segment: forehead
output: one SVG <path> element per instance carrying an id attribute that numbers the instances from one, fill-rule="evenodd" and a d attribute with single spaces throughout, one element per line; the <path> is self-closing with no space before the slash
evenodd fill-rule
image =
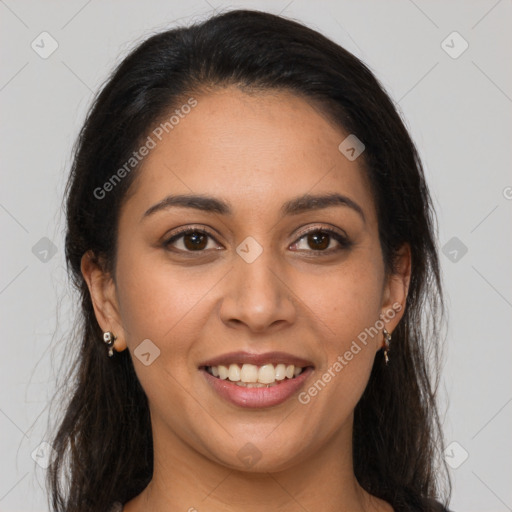
<path id="1" fill-rule="evenodd" d="M 361 158 L 350 162 L 337 148 L 349 134 L 336 126 L 316 108 L 315 104 L 287 91 L 267 91 L 248 94 L 235 87 L 228 87 L 206 94 L 194 96 L 197 105 L 174 119 L 157 139 L 152 131 L 151 136 L 155 143 L 139 169 L 126 206 L 141 212 L 171 193 L 205 194 L 225 198 L 237 212 L 266 208 L 276 209 L 289 198 L 301 195 L 335 192 L 343 193 L 363 205 L 370 217 L 374 214 L 369 185 Z M 174 114 L 176 107 L 163 122 Z"/>

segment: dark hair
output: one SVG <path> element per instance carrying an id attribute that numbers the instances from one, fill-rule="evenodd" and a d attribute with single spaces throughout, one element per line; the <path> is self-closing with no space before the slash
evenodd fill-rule
<path id="1" fill-rule="evenodd" d="M 68 271 L 80 295 L 81 307 L 77 338 L 71 341 L 68 350 L 74 354 L 58 404 L 65 403 L 51 442 L 56 454 L 47 479 L 52 511 L 80 512 L 106 510 L 115 500 L 125 503 L 143 491 L 153 476 L 153 450 L 149 410 L 146 396 L 138 381 L 128 349 L 108 359 L 87 286 L 80 271 L 81 257 L 89 250 L 111 271 L 115 268 L 117 225 L 120 208 L 135 177 L 137 165 L 114 185 L 104 200 L 96 192 L 122 167 L 164 117 L 195 95 L 232 85 L 247 91 L 283 90 L 292 92 L 312 102 L 344 132 L 356 135 L 366 146 L 361 159 L 370 182 L 378 217 L 380 242 L 387 271 L 393 272 L 396 252 L 405 242 L 411 247 L 412 273 L 404 316 L 393 333 L 391 365 L 384 366 L 382 352 L 377 352 L 367 388 L 355 409 L 353 436 L 354 473 L 363 489 L 391 504 L 397 510 L 441 511 L 438 498 L 447 506 L 452 487 L 443 454 L 444 440 L 435 398 L 439 381 L 441 329 L 444 311 L 432 204 L 417 151 L 395 107 L 370 70 L 359 59 L 319 33 L 295 21 L 262 12 L 235 9 L 189 27 L 172 29 L 152 36 L 130 53 L 119 65 L 96 98 L 78 138 L 66 193 L 67 229 L 65 247 Z"/>

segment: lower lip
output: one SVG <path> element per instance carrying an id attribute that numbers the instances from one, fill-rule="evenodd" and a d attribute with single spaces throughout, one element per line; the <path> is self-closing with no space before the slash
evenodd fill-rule
<path id="1" fill-rule="evenodd" d="M 283 403 L 298 391 L 313 371 L 313 367 L 307 367 L 300 375 L 292 379 L 286 379 L 275 385 L 270 387 L 249 388 L 238 385 L 228 380 L 224 380 L 213 376 L 204 369 L 201 370 L 208 384 L 222 397 L 237 406 L 249 408 L 261 408 L 273 406 Z"/>

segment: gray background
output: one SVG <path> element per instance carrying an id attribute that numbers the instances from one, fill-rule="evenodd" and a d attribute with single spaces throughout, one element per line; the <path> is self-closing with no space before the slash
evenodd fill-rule
<path id="1" fill-rule="evenodd" d="M 0 290 L 1 331 L 0 392 L 0 511 L 48 511 L 42 486 L 45 470 L 30 457 L 43 441 L 59 358 L 64 354 L 74 306 L 65 275 L 61 197 L 71 158 L 71 149 L 90 102 L 111 69 L 130 48 L 157 31 L 211 15 L 215 9 L 255 8 L 298 19 L 338 42 L 366 62 L 398 104 L 422 156 L 438 215 L 442 267 L 449 310 L 446 355 L 441 391 L 441 410 L 447 442 L 452 444 L 447 455 L 455 487 L 451 507 L 457 512 L 512 511 L 512 398 L 511 373 L 512 281 L 510 269 L 512 250 L 510 231 L 512 208 L 511 142 L 512 76 L 510 63 L 512 4 L 510 0 L 449 2 L 420 0 L 380 1 L 293 1 L 222 3 L 212 0 L 189 2 L 165 1 L 24 1 L 0 0 L 1 49 L 0 94 L 3 121 L 0 140 L 2 155 L 0 199 L 1 251 Z M 30 46 L 34 40 L 41 52 L 51 48 L 49 36 L 39 36 L 45 30 L 57 41 L 58 49 L 45 59 Z"/>

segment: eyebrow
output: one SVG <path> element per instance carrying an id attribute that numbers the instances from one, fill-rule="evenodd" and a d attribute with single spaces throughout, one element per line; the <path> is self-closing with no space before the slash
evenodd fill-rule
<path id="1" fill-rule="evenodd" d="M 354 201 L 348 197 L 337 193 L 317 195 L 306 194 L 292 199 L 283 204 L 280 211 L 283 216 L 290 215 L 297 215 L 305 212 L 323 209 L 335 206 L 344 206 L 350 208 L 359 214 L 363 221 L 366 222 L 365 216 L 362 208 Z M 179 207 L 190 208 L 211 213 L 215 213 L 225 215 L 232 215 L 233 211 L 229 203 L 221 199 L 209 196 L 201 195 L 186 194 L 184 195 L 169 195 L 159 202 L 149 208 L 142 216 L 141 221 L 155 213 L 173 207 Z"/>

